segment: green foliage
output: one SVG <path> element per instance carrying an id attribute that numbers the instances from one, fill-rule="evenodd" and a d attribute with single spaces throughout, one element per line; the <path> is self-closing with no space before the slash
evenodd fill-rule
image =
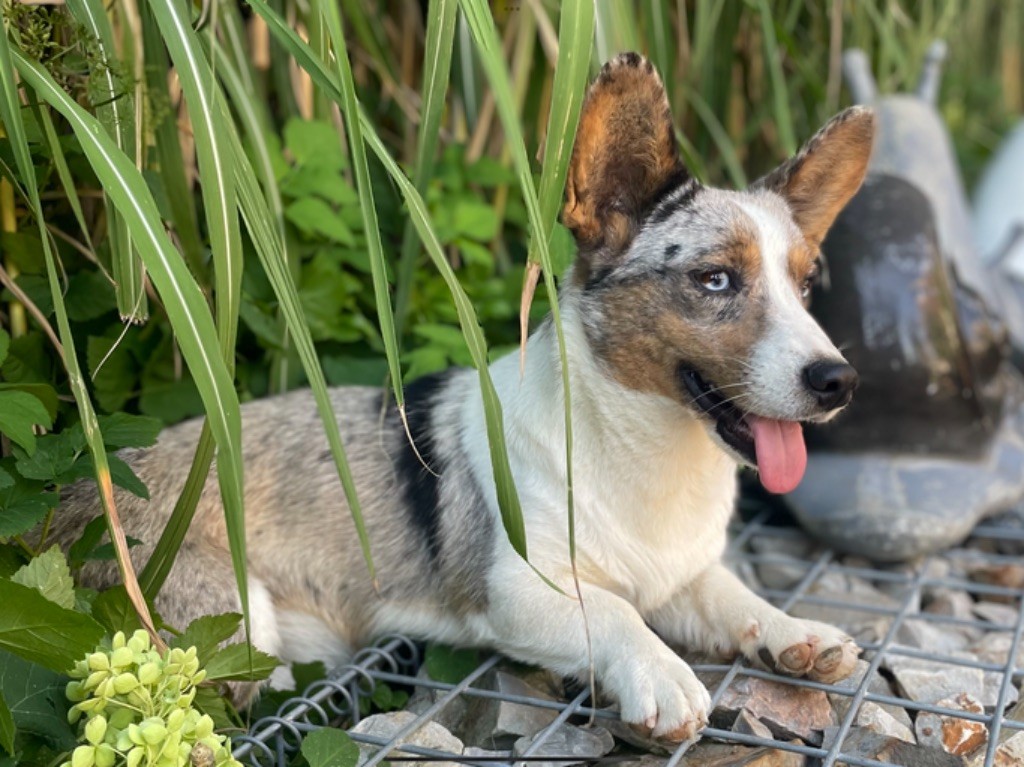
<path id="1" fill-rule="evenodd" d="M 310 767 L 354 767 L 358 762 L 360 753 L 357 745 L 347 734 L 339 730 L 331 728 L 322 728 L 306 735 L 301 744 L 301 752 Z"/>
<path id="2" fill-rule="evenodd" d="M 425 653 L 424 664 L 429 676 L 437 681 L 456 684 L 466 677 L 472 670 L 479 666 L 480 658 L 478 651 L 472 649 L 456 648 L 440 644 L 430 644 Z"/>
<path id="3" fill-rule="evenodd" d="M 230 742 L 225 736 L 214 733 L 214 719 L 196 709 L 194 703 L 199 686 L 208 675 L 200 666 L 196 647 L 170 649 L 163 653 L 153 647 L 146 631 L 138 630 L 128 639 L 123 632 L 115 633 L 109 645 L 100 647 L 75 664 L 66 691 L 67 698 L 74 702 L 67 717 L 71 724 L 79 723 L 78 744 L 63 767 L 113 767 L 116 763 L 132 767 L 184 767 L 190 763 L 234 767 L 240 764 L 231 757 Z"/>

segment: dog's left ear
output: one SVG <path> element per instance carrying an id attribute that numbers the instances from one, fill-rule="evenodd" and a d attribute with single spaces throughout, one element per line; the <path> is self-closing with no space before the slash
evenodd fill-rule
<path id="1" fill-rule="evenodd" d="M 576 278 L 584 283 L 592 276 L 609 271 L 621 260 L 646 217 L 666 193 L 691 179 L 679 156 L 668 101 L 661 81 L 650 62 L 636 53 L 623 53 L 608 62 L 588 91 L 582 110 L 569 169 L 562 220 L 575 236 L 579 249 Z"/>
<path id="2" fill-rule="evenodd" d="M 847 109 L 832 119 L 792 158 L 753 184 L 751 188 L 765 188 L 780 194 L 788 203 L 794 218 L 807 240 L 815 247 L 819 246 L 834 220 L 860 187 L 864 179 L 871 153 L 875 131 L 875 116 L 871 109 L 857 106 Z"/>

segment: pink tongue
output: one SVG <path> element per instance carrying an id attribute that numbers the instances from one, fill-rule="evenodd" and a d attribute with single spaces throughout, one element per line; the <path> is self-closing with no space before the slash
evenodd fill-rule
<path id="1" fill-rule="evenodd" d="M 807 458 L 801 425 L 797 422 L 768 419 L 748 414 L 746 420 L 751 429 L 755 445 L 756 459 L 762 485 L 770 492 L 780 494 L 791 492 L 800 482 L 806 470 Z"/>

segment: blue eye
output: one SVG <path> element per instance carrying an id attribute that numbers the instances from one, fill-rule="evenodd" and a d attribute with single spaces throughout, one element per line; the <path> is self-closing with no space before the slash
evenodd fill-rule
<path id="1" fill-rule="evenodd" d="M 706 290 L 710 292 L 723 292 L 732 287 L 732 280 L 728 272 L 723 270 L 713 270 L 699 273 L 696 277 L 700 285 Z"/>

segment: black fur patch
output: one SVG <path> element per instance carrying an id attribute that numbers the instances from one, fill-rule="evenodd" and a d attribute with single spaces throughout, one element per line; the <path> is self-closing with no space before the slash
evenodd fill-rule
<path id="1" fill-rule="evenodd" d="M 656 206 L 648 219 L 648 223 L 655 224 L 662 223 L 676 213 L 690 206 L 702 187 L 699 183 L 690 181 L 688 187 L 677 197 L 662 198 L 661 202 Z"/>
<path id="2" fill-rule="evenodd" d="M 400 447 L 395 458 L 395 468 L 404 491 L 411 520 L 425 539 L 432 561 L 436 564 L 441 556 L 439 481 L 442 467 L 435 453 L 432 423 L 432 410 L 437 395 L 449 378 L 449 374 L 445 372 L 420 378 L 405 388 L 405 408 L 409 429 L 415 448 L 411 445 L 402 425 L 396 408 L 392 405 L 389 413 L 400 433 Z"/>
<path id="3" fill-rule="evenodd" d="M 666 260 L 670 260 L 677 255 L 681 248 L 680 244 L 671 244 L 665 248 L 664 255 Z"/>

